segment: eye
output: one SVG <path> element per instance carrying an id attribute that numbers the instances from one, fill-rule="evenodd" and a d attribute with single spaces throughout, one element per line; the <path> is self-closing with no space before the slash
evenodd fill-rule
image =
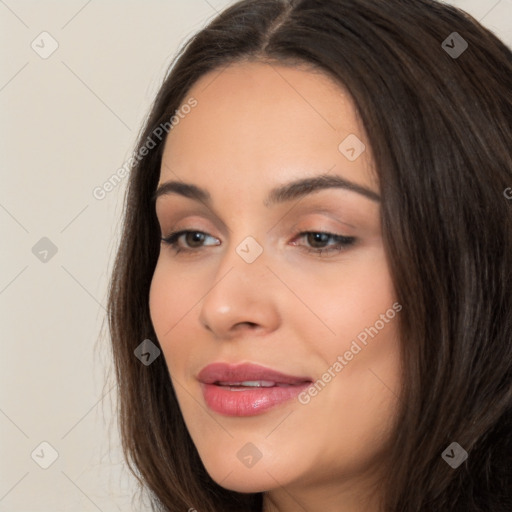
<path id="1" fill-rule="evenodd" d="M 302 232 L 297 235 L 298 239 L 306 239 L 308 246 L 302 246 L 307 252 L 320 254 L 329 253 L 339 253 L 355 243 L 356 238 L 327 232 L 318 232 L 311 231 L 307 232 Z M 295 242 L 294 245 L 298 245 Z"/>
<path id="2" fill-rule="evenodd" d="M 198 249 L 202 248 L 205 239 L 209 238 L 215 240 L 216 239 L 201 231 L 187 230 L 182 230 L 170 234 L 166 237 L 161 239 L 163 243 L 168 244 L 176 253 L 183 252 L 194 252 Z M 186 243 L 186 247 L 180 246 L 179 242 L 183 238 Z M 220 243 L 214 243 L 208 245 L 219 245 Z"/>
<path id="3" fill-rule="evenodd" d="M 339 253 L 355 243 L 356 238 L 342 235 L 325 232 L 318 232 L 311 231 L 298 233 L 293 240 L 301 239 L 305 239 L 308 245 L 305 246 L 292 241 L 292 245 L 298 245 L 303 248 L 306 252 L 318 254 L 333 253 Z M 221 244 L 218 240 L 204 232 L 191 230 L 179 230 L 161 239 L 163 243 L 167 244 L 174 250 L 176 254 L 181 252 L 190 253 L 196 252 L 205 247 L 204 242 L 208 239 L 213 239 L 215 243 L 205 244 L 214 246 Z M 185 242 L 185 246 L 180 245 L 180 240 Z"/>

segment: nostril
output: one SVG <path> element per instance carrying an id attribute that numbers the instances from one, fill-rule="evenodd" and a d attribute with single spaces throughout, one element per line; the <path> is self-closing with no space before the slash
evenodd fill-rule
<path id="1" fill-rule="evenodd" d="M 236 327 L 241 326 L 247 326 L 252 329 L 257 328 L 258 326 L 258 324 L 253 322 L 242 322 L 236 325 L 238 326 Z"/>

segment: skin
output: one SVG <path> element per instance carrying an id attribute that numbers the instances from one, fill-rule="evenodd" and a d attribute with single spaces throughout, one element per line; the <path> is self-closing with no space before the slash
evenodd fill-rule
<path id="1" fill-rule="evenodd" d="M 382 240 L 378 201 L 343 188 L 327 188 L 268 208 L 264 201 L 270 189 L 297 179 L 328 174 L 342 177 L 379 194 L 369 142 L 364 152 L 352 163 L 337 148 L 350 133 L 367 140 L 349 95 L 323 73 L 311 69 L 245 61 L 203 76 L 187 94 L 199 103 L 169 134 L 165 144 L 159 185 L 173 179 L 205 187 L 211 195 L 211 205 L 173 193 L 160 196 L 155 205 L 163 237 L 181 228 L 207 233 L 203 241 L 182 235 L 178 245 L 196 252 L 177 252 L 163 242 L 150 290 L 150 308 L 153 325 L 163 352 L 185 422 L 209 475 L 223 487 L 241 492 L 265 492 L 264 510 L 284 512 L 300 510 L 330 512 L 377 512 L 379 494 L 373 490 L 384 465 L 384 446 L 393 425 L 400 385 L 399 343 L 396 318 L 386 323 L 361 349 L 308 404 L 294 400 L 252 417 L 226 417 L 207 408 L 196 376 L 204 366 L 215 361 L 257 363 L 285 373 L 318 379 L 347 351 L 358 334 L 381 318 L 396 301 Z M 299 232 L 330 232 L 357 238 L 355 244 L 330 253 L 306 252 L 323 244 Z M 250 235 L 264 250 L 250 265 L 235 250 Z M 249 469 L 236 456 L 245 443 L 253 443 L 263 456 Z M 329 238 L 322 246 L 334 246 L 336 242 Z"/>

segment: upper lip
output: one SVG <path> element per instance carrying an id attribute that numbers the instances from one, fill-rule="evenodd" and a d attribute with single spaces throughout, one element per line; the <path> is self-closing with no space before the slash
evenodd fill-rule
<path id="1" fill-rule="evenodd" d="M 206 384 L 213 384 L 219 382 L 233 382 L 256 381 L 271 381 L 277 384 L 301 384 L 312 381 L 309 377 L 297 376 L 293 376 L 282 373 L 260 365 L 247 363 L 234 365 L 226 363 L 218 362 L 207 365 L 203 368 L 198 375 L 198 380 Z"/>

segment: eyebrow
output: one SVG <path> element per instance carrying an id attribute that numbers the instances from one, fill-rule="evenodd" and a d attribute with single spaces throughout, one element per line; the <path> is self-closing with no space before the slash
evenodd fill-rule
<path id="1" fill-rule="evenodd" d="M 376 202 L 380 202 L 380 196 L 375 192 L 361 185 L 357 184 L 338 176 L 323 174 L 310 178 L 300 179 L 277 187 L 271 190 L 264 202 L 264 206 L 268 207 L 303 197 L 316 191 L 333 188 L 340 188 L 357 193 Z M 176 181 L 168 181 L 160 185 L 153 195 L 152 201 L 156 201 L 161 196 L 172 194 L 176 194 L 211 205 L 211 195 L 207 190 L 192 184 Z"/>

